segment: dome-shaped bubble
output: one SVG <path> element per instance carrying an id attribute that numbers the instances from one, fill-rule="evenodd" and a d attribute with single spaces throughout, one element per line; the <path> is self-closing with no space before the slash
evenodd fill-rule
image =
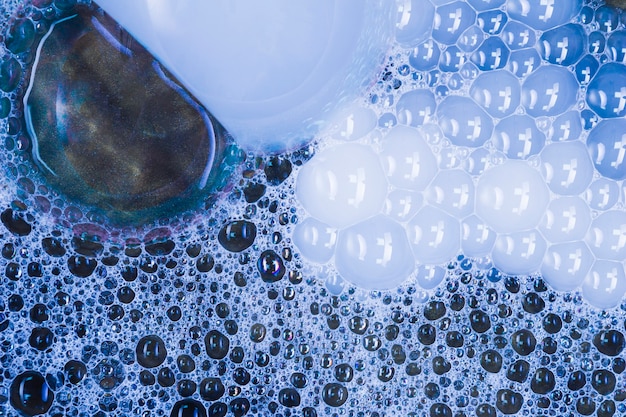
<path id="1" fill-rule="evenodd" d="M 582 285 L 582 294 L 586 301 L 595 307 L 603 309 L 613 308 L 620 304 L 626 290 L 626 276 L 623 265 L 618 262 L 603 260 L 598 260 L 593 264 Z"/>
<path id="2" fill-rule="evenodd" d="M 616 8 L 606 5 L 600 7 L 596 9 L 594 18 L 600 30 L 606 32 L 611 32 L 618 28 L 619 22 L 619 16 L 618 11 Z"/>
<path id="3" fill-rule="evenodd" d="M 548 131 L 548 138 L 553 142 L 573 140 L 577 140 L 580 136 L 582 132 L 582 125 L 580 112 L 576 110 L 571 110 L 557 117 L 552 123 Z"/>
<path id="4" fill-rule="evenodd" d="M 526 25 L 515 21 L 508 21 L 504 27 L 501 36 L 507 46 L 512 50 L 527 48 L 536 44 L 536 38 L 535 31 Z"/>
<path id="5" fill-rule="evenodd" d="M 511 115 L 516 109 L 520 103 L 521 88 L 519 80 L 509 72 L 504 70 L 496 70 L 479 75 L 474 81 L 470 88 L 470 96 L 492 116 L 498 118 L 502 118 Z"/>
<path id="6" fill-rule="evenodd" d="M 432 34 L 433 39 L 445 45 L 453 45 L 464 31 L 475 22 L 476 14 L 472 8 L 465 1 L 457 1 L 452 3 L 437 7 L 435 14 L 434 26 Z"/>
<path id="7" fill-rule="evenodd" d="M 395 288 L 405 280 L 414 269 L 414 261 L 404 228 L 394 221 L 383 215 L 378 215 L 369 219 L 354 225 L 339 232 L 335 256 L 335 262 L 337 269 L 343 278 L 362 288 L 371 289 L 388 289 Z"/>
<path id="8" fill-rule="evenodd" d="M 462 51 L 466 52 L 470 52 L 476 49 L 483 41 L 485 36 L 483 32 L 480 27 L 476 25 L 472 25 L 466 30 L 462 33 L 457 44 Z"/>
<path id="9" fill-rule="evenodd" d="M 477 176 L 482 174 L 486 168 L 490 156 L 490 152 L 484 148 L 478 148 L 473 151 L 464 161 L 464 168 L 470 175 Z"/>
<path id="10" fill-rule="evenodd" d="M 604 52 L 606 41 L 605 35 L 600 32 L 596 31 L 592 32 L 588 35 L 588 52 L 591 54 L 600 54 Z"/>
<path id="11" fill-rule="evenodd" d="M 626 30 L 621 30 L 613 32 L 608 38 L 606 44 L 610 58 L 614 61 L 622 63 L 626 63 Z"/>
<path id="12" fill-rule="evenodd" d="M 581 116 L 581 120 L 583 124 L 583 129 L 586 130 L 590 130 L 592 129 L 599 123 L 600 119 L 594 112 L 588 109 L 585 109 L 580 112 Z"/>
<path id="13" fill-rule="evenodd" d="M 507 160 L 503 164 L 495 166 L 487 170 L 478 180 L 476 188 L 476 214 L 488 225 L 496 231 L 502 233 L 521 231 L 537 227 L 548 205 L 549 199 L 549 191 L 540 173 L 523 161 Z"/>
<path id="14" fill-rule="evenodd" d="M 458 146 L 478 147 L 483 145 L 491 136 L 493 129 L 493 125 L 492 120 L 479 105 L 470 98 L 459 96 L 447 96 L 439 105 L 437 111 L 438 120 L 445 137 L 449 139 L 452 143 Z"/>
<path id="15" fill-rule="evenodd" d="M 543 147 L 545 143 L 545 134 L 539 130 L 535 122 L 531 117 L 524 115 L 513 115 L 501 120 L 496 126 L 493 141 L 496 148 L 505 153 L 510 159 L 525 159 L 532 155 L 537 154 Z"/>
<path id="16" fill-rule="evenodd" d="M 616 260 L 623 261 L 626 257 L 626 212 L 619 210 L 610 210 L 602 213 L 592 221 L 585 240 L 597 259 Z"/>
<path id="17" fill-rule="evenodd" d="M 478 14 L 477 18 L 477 22 L 480 28 L 486 33 L 492 35 L 496 35 L 500 33 L 503 29 L 508 19 L 506 14 L 501 10 L 491 10 Z"/>
<path id="18" fill-rule="evenodd" d="M 463 220 L 461 223 L 461 247 L 462 251 L 466 256 L 473 257 L 480 257 L 490 255 L 496 239 L 496 233 L 483 221 L 475 215 L 471 215 Z"/>
<path id="19" fill-rule="evenodd" d="M 377 121 L 377 117 L 374 111 L 370 109 L 357 104 L 353 104 L 340 111 L 332 117 L 329 123 L 328 133 L 334 138 L 339 140 L 350 141 L 358 139 L 368 134 L 375 128 Z"/>
<path id="20" fill-rule="evenodd" d="M 619 199 L 620 190 L 617 182 L 606 178 L 599 178 L 591 183 L 584 194 L 584 199 L 592 210 L 598 210 L 603 211 L 611 209 L 616 204 Z"/>
<path id="21" fill-rule="evenodd" d="M 579 88 L 578 84 L 574 76 L 568 69 L 554 65 L 546 65 L 539 68 L 533 73 L 527 77 L 522 86 L 522 103 L 528 114 L 534 117 L 547 116 L 555 116 L 563 113 L 569 109 L 576 101 Z"/>
<path id="22" fill-rule="evenodd" d="M 409 241 L 412 246 L 415 259 L 418 263 L 427 264 L 438 264 L 446 262 L 458 254 L 460 247 L 460 226 L 458 220 L 441 210 L 431 206 L 424 206 L 406 226 Z"/>
<path id="23" fill-rule="evenodd" d="M 506 0 L 466 0 L 475 10 L 480 11 L 498 8 L 500 6 L 504 4 Z"/>
<path id="24" fill-rule="evenodd" d="M 466 61 L 465 54 L 460 50 L 458 46 L 453 45 L 446 48 L 441 55 L 439 63 L 439 69 L 444 72 L 458 72 L 463 65 Z"/>
<path id="25" fill-rule="evenodd" d="M 587 146 L 595 167 L 602 176 L 616 180 L 621 180 L 626 179 L 626 119 L 612 119 L 599 122 L 591 131 L 587 139 Z"/>
<path id="26" fill-rule="evenodd" d="M 550 189 L 555 193 L 561 195 L 576 195 L 582 193 L 588 186 L 591 182 L 594 172 L 593 166 L 586 148 L 582 142 L 576 141 L 554 143 L 545 147 L 541 152 L 541 170 Z"/>
<path id="27" fill-rule="evenodd" d="M 441 209 L 458 218 L 466 217 L 474 211 L 474 194 L 475 196 L 474 184 L 471 176 L 464 171 L 459 169 L 451 169 L 449 170 L 441 170 L 435 177 L 429 186 L 426 192 L 427 201 L 432 205 Z"/>
<path id="28" fill-rule="evenodd" d="M 326 263 L 332 258 L 334 251 L 337 238 L 337 230 L 318 220 L 312 217 L 308 217 L 295 226 L 293 234 L 293 242 L 305 258 L 318 263 Z"/>
<path id="29" fill-rule="evenodd" d="M 507 69 L 519 78 L 525 78 L 538 68 L 541 63 L 541 59 L 536 49 L 531 48 L 514 51 L 511 53 L 507 67 Z"/>
<path id="30" fill-rule="evenodd" d="M 431 39 L 429 39 L 414 48 L 409 56 L 409 64 L 418 71 L 426 71 L 434 68 L 437 64 L 439 60 L 441 52 L 439 45 Z"/>
<path id="31" fill-rule="evenodd" d="M 343 227 L 361 221 L 381 211 L 387 191 L 388 185 L 378 157 L 371 148 L 362 145 L 347 143 L 328 148 L 314 156 L 300 171 L 297 179 L 296 192 L 299 200 L 305 209 L 314 217 L 325 223 L 335 227 Z"/>
<path id="32" fill-rule="evenodd" d="M 396 26 L 396 31 L 395 36 L 399 44 L 410 47 L 416 45 L 428 38 L 432 30 L 435 13 L 435 7 L 429 1 L 417 0 L 405 0 L 398 3 L 398 16 Z"/>
<path id="33" fill-rule="evenodd" d="M 405 222 L 412 218 L 423 205 L 424 201 L 422 193 L 418 192 L 400 189 L 397 189 L 390 192 L 388 195 L 382 212 L 394 220 L 401 222 Z"/>
<path id="34" fill-rule="evenodd" d="M 551 200 L 541 222 L 539 229 L 547 240 L 552 243 L 557 243 L 582 240 L 585 236 L 591 222 L 591 212 L 585 201 L 578 197 L 562 197 Z"/>
<path id="35" fill-rule="evenodd" d="M 437 106 L 434 95 L 429 89 L 416 89 L 404 93 L 398 100 L 396 104 L 396 112 L 399 123 L 415 127 L 420 126 L 431 121 L 431 117 L 434 115 Z"/>
<path id="36" fill-rule="evenodd" d="M 420 132 L 416 129 L 403 126 L 397 126 L 391 130 L 383 140 L 383 149 L 380 155 L 384 169 L 391 184 L 397 187 L 415 191 L 423 191 L 437 172 L 437 163 L 434 154 Z"/>
<path id="37" fill-rule="evenodd" d="M 541 36 L 539 42 L 539 46 L 543 59 L 553 64 L 568 66 L 576 62 L 586 50 L 586 44 L 587 38 L 586 34 L 581 26 L 576 24 L 567 24 L 545 32 Z"/>
<path id="38" fill-rule="evenodd" d="M 509 58 L 510 52 L 500 37 L 492 36 L 483 41 L 479 48 L 471 55 L 470 59 L 480 70 L 485 71 L 499 69 L 505 67 Z"/>
<path id="39" fill-rule="evenodd" d="M 508 0 L 506 4 L 506 9 L 510 18 L 517 20 L 528 25 L 537 30 L 547 30 L 569 22 L 578 14 L 582 7 L 583 0 L 574 0 L 563 2 L 556 0 Z"/>
<path id="40" fill-rule="evenodd" d="M 437 288 L 446 276 L 446 271 L 443 267 L 436 265 L 419 265 L 416 271 L 416 280 L 419 286 L 423 289 L 427 290 Z"/>
<path id="41" fill-rule="evenodd" d="M 549 246 L 544 257 L 543 263 L 541 267 L 541 273 L 544 280 L 554 289 L 558 291 L 572 291 L 580 286 L 592 265 L 595 259 L 587 247 L 582 241 L 574 242 L 562 243 Z"/>
<path id="42" fill-rule="evenodd" d="M 626 65 L 615 63 L 609 63 L 600 67 L 587 88 L 586 99 L 587 103 L 592 110 L 601 117 L 606 118 L 612 118 L 623 117 L 626 113 Z"/>
<path id="43" fill-rule="evenodd" d="M 537 230 L 529 230 L 508 234 L 500 234 L 496 239 L 492 255 L 494 266 L 506 274 L 528 274 L 537 272 L 542 262 L 547 248 L 547 244 L 545 240 Z"/>
<path id="44" fill-rule="evenodd" d="M 595 75 L 600 65 L 596 58 L 592 55 L 586 55 L 576 64 L 575 69 L 575 74 L 578 81 L 582 86 L 588 84 Z"/>

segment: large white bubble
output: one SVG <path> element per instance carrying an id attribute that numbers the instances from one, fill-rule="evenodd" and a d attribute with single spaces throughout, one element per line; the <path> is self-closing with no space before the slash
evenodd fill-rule
<path id="1" fill-rule="evenodd" d="M 572 291 L 579 287 L 585 278 L 594 261 L 593 256 L 584 242 L 578 241 L 552 245 L 548 248 L 544 257 L 541 269 L 541 273 L 546 282 L 554 289 L 560 291 Z"/>
<path id="2" fill-rule="evenodd" d="M 409 240 L 413 248 L 413 252 L 416 260 L 421 263 L 428 264 L 437 264 L 449 261 L 452 257 L 457 255 L 460 249 L 460 228 L 459 221 L 452 216 L 437 208 L 430 206 L 424 206 L 407 225 L 407 229 Z"/>
<path id="3" fill-rule="evenodd" d="M 582 286 L 582 292 L 587 302 L 596 307 L 605 309 L 617 306 L 621 301 L 626 291 L 626 276 L 622 263 L 614 261 L 602 260 L 597 260 L 592 267 L 585 279 Z"/>
<path id="4" fill-rule="evenodd" d="M 540 233 L 534 230 L 530 230 L 515 233 L 499 235 L 496 239 L 495 245 L 492 254 L 494 265 L 503 272 L 509 274 L 529 274 L 537 271 L 542 263 L 546 251 L 547 245 L 545 240 Z"/>

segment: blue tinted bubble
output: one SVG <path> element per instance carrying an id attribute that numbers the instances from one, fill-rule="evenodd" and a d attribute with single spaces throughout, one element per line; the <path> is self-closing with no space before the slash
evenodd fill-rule
<path id="1" fill-rule="evenodd" d="M 507 69 L 519 78 L 523 78 L 529 75 L 539 67 L 541 63 L 541 59 L 538 52 L 533 48 L 518 50 L 511 53 L 507 67 Z"/>
<path id="2" fill-rule="evenodd" d="M 435 11 L 435 7 L 428 1 L 416 0 L 407 0 L 400 3 L 398 7 L 398 18 L 396 28 L 396 39 L 402 46 L 414 46 L 428 38 L 432 29 Z"/>
<path id="3" fill-rule="evenodd" d="M 426 71 L 435 67 L 439 59 L 440 53 L 439 46 L 431 39 L 429 39 L 413 49 L 413 50 L 409 57 L 409 62 L 412 67 L 419 71 Z"/>
<path id="4" fill-rule="evenodd" d="M 584 6 L 581 10 L 579 17 L 580 22 L 584 24 L 590 24 L 593 19 L 594 14 L 594 10 L 592 8 L 588 6 Z"/>
<path id="5" fill-rule="evenodd" d="M 429 72 L 426 76 L 425 81 L 427 82 L 428 86 L 432 88 L 439 84 L 441 77 L 441 72 L 437 70 L 434 70 Z"/>
<path id="6" fill-rule="evenodd" d="M 459 1 L 438 7 L 436 11 L 434 27 L 432 35 L 435 40 L 443 44 L 452 45 L 456 43 L 462 33 L 475 22 L 476 14 L 472 8 L 464 1 Z"/>
<path id="7" fill-rule="evenodd" d="M 619 30 L 611 34 L 607 40 L 608 53 L 611 59 L 614 61 L 622 63 L 626 63 L 626 30 Z"/>
<path id="8" fill-rule="evenodd" d="M 547 243 L 540 233 L 535 230 L 530 230 L 508 234 L 502 234 L 497 237 L 492 254 L 492 258 L 495 266 L 503 272 L 507 274 L 528 274 L 536 272 L 540 267 L 547 248 Z"/>
<path id="9" fill-rule="evenodd" d="M 464 162 L 464 167 L 467 172 L 472 175 L 476 176 L 482 174 L 485 170 L 489 161 L 490 155 L 489 151 L 486 149 L 481 147 L 473 151 L 469 156 Z"/>
<path id="10" fill-rule="evenodd" d="M 505 3 L 506 0 L 466 0 L 475 10 L 480 11 L 498 8 L 500 6 Z"/>
<path id="11" fill-rule="evenodd" d="M 458 90 L 462 88 L 464 84 L 463 77 L 458 73 L 456 73 L 452 75 L 448 81 L 448 87 L 452 90 Z"/>
<path id="12" fill-rule="evenodd" d="M 557 117 L 553 122 L 549 130 L 548 135 L 549 139 L 553 142 L 575 140 L 579 138 L 582 131 L 582 125 L 580 111 L 572 110 Z"/>
<path id="13" fill-rule="evenodd" d="M 626 66 L 615 63 L 610 63 L 602 66 L 590 83 L 587 89 L 586 98 L 587 103 L 592 110 L 599 116 L 604 118 L 623 117 L 626 113 Z"/>
<path id="14" fill-rule="evenodd" d="M 512 50 L 526 48 L 535 45 L 536 41 L 535 30 L 519 22 L 513 21 L 509 21 L 505 26 L 501 36 L 504 40 L 507 46 Z"/>
<path id="15" fill-rule="evenodd" d="M 599 117 L 592 111 L 588 109 L 584 109 L 586 110 L 581 111 L 581 118 L 583 125 L 584 130 L 589 130 L 593 128 L 597 125 L 599 121 Z"/>
<path id="16" fill-rule="evenodd" d="M 551 65 L 547 65 L 539 68 L 526 79 L 522 86 L 522 103 L 528 114 L 534 117 L 545 116 L 555 116 L 563 113 L 569 109 L 576 101 L 579 87 L 574 75 L 567 69 L 562 67 Z"/>
<path id="17" fill-rule="evenodd" d="M 396 125 L 397 124 L 397 120 L 395 115 L 394 114 L 390 112 L 385 112 L 387 113 L 382 114 L 378 121 L 378 126 L 382 128 L 390 128 Z"/>
<path id="18" fill-rule="evenodd" d="M 575 69 L 576 78 L 581 85 L 585 85 L 589 83 L 594 76 L 597 71 L 599 67 L 599 63 L 596 58 L 592 55 L 587 55 L 581 59 L 576 66 Z"/>
<path id="19" fill-rule="evenodd" d="M 458 96 L 449 96 L 440 103 L 437 110 L 437 114 L 440 126 L 445 136 L 454 144 L 458 146 L 478 147 L 483 145 L 491 136 L 493 129 L 493 123 L 491 117 L 477 104 L 470 98 Z"/>
<path id="20" fill-rule="evenodd" d="M 506 6 L 510 18 L 517 20 L 530 26 L 538 30 L 547 30 L 563 24 L 567 23 L 577 16 L 582 7 L 583 0 L 570 0 L 566 1 L 556 0 L 508 0 Z"/>
<path id="21" fill-rule="evenodd" d="M 500 33 L 503 29 L 508 19 L 506 15 L 503 11 L 499 10 L 491 10 L 486 12 L 480 13 L 477 18 L 478 26 L 486 33 L 492 35 L 496 35 Z"/>
<path id="22" fill-rule="evenodd" d="M 496 148 L 504 153 L 511 159 L 525 159 L 532 155 L 537 154 L 543 147 L 545 143 L 545 136 L 537 127 L 535 122 L 531 117 L 524 115 L 514 115 L 500 121 L 495 127 L 494 144 Z"/>
<path id="23" fill-rule="evenodd" d="M 543 59 L 551 63 L 567 66 L 573 64 L 579 59 L 586 49 L 586 35 L 581 25 L 567 24 L 545 32 L 540 38 L 539 46 Z"/>
<path id="24" fill-rule="evenodd" d="M 471 55 L 471 61 L 475 63 L 480 70 L 485 71 L 503 68 L 507 64 L 510 52 L 502 40 L 498 37 L 492 36 L 483 41 L 480 47 Z"/>
<path id="25" fill-rule="evenodd" d="M 470 52 L 474 50 L 481 44 L 484 39 L 484 34 L 480 28 L 476 25 L 472 25 L 461 35 L 457 44 L 459 48 L 466 52 Z"/>
<path id="26" fill-rule="evenodd" d="M 449 46 L 442 54 L 440 59 L 439 66 L 440 70 L 444 72 L 458 72 L 464 63 L 466 62 L 465 53 L 456 46 Z"/>
<path id="27" fill-rule="evenodd" d="M 587 145 L 594 165 L 598 172 L 605 177 L 616 180 L 621 180 L 626 179 L 626 119 L 613 119 L 601 121 L 591 131 L 587 139 Z"/>
<path id="28" fill-rule="evenodd" d="M 478 76 L 479 72 L 478 68 L 471 62 L 466 62 L 463 66 L 459 72 L 462 77 L 467 80 L 475 79 Z"/>
<path id="29" fill-rule="evenodd" d="M 591 184 L 585 192 L 583 197 L 591 209 L 604 211 L 612 208 L 618 201 L 620 193 L 619 184 L 615 181 L 602 177 L 591 183 Z"/>
<path id="30" fill-rule="evenodd" d="M 576 141 L 553 143 L 545 147 L 541 152 L 541 170 L 548 185 L 552 192 L 561 195 L 577 195 L 585 191 L 591 182 L 594 173 L 593 166 L 586 148 L 582 142 Z"/>
<path id="31" fill-rule="evenodd" d="M 470 88 L 470 96 L 492 116 L 498 118 L 502 118 L 511 115 L 520 104 L 521 87 L 518 79 L 507 71 L 503 70 L 496 71 L 484 73 L 478 76 Z"/>
<path id="32" fill-rule="evenodd" d="M 596 31 L 588 34 L 588 49 L 589 53 L 594 54 L 600 54 L 604 52 L 606 42 L 605 35 L 600 32 Z"/>
<path id="33" fill-rule="evenodd" d="M 617 9 L 609 6 L 600 6 L 595 12 L 595 19 L 598 26 L 600 30 L 606 32 L 610 32 L 616 29 L 619 23 L 619 17 Z"/>
<path id="34" fill-rule="evenodd" d="M 449 88 L 447 86 L 443 85 L 436 86 L 435 93 L 438 98 L 442 98 L 448 96 L 449 92 Z"/>
<path id="35" fill-rule="evenodd" d="M 435 97 L 431 91 L 427 89 L 418 89 L 403 94 L 398 101 L 396 105 L 396 112 L 399 123 L 415 127 L 422 125 L 429 122 L 436 109 Z"/>

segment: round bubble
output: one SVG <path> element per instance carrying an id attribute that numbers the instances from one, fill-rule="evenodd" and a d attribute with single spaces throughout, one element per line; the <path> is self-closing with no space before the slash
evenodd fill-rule
<path id="1" fill-rule="evenodd" d="M 573 110 L 565 113 L 557 117 L 552 123 L 548 132 L 548 138 L 553 142 L 573 140 L 578 140 L 582 132 L 582 125 L 580 112 Z"/>
<path id="2" fill-rule="evenodd" d="M 536 38 L 535 31 L 526 25 L 515 21 L 509 21 L 504 27 L 501 37 L 505 42 L 509 49 L 514 50 L 532 47 L 536 42 Z"/>
<path id="3" fill-rule="evenodd" d="M 448 96 L 439 105 L 437 111 L 438 120 L 445 137 L 449 139 L 452 143 L 458 146 L 480 147 L 490 138 L 493 131 L 493 123 L 491 118 L 476 102 L 469 98 L 461 96 Z"/>
<path id="4" fill-rule="evenodd" d="M 597 260 L 593 265 L 582 284 L 582 293 L 585 300 L 593 306 L 603 309 L 607 309 L 619 306 L 626 291 L 626 276 L 623 265 L 618 262 L 603 260 Z"/>
<path id="5" fill-rule="evenodd" d="M 531 229 L 538 225 L 547 207 L 550 198 L 548 189 L 540 173 L 525 162 L 513 160 L 506 160 L 503 164 L 495 166 L 487 170 L 478 180 L 476 188 L 476 213 L 483 221 L 497 232 L 507 233 Z"/>
<path id="6" fill-rule="evenodd" d="M 580 286 L 592 265 L 594 261 L 594 257 L 583 242 L 578 241 L 558 244 L 549 246 L 544 257 L 541 269 L 541 273 L 544 280 L 554 289 L 558 291 L 572 291 Z"/>
<path id="7" fill-rule="evenodd" d="M 471 176 L 464 171 L 459 169 L 441 170 L 435 177 L 426 191 L 427 201 L 432 205 L 441 209 L 458 218 L 466 217 L 474 211 L 474 194 L 475 196 L 474 184 Z"/>
<path id="8" fill-rule="evenodd" d="M 488 256 L 491 252 L 495 242 L 496 234 L 485 222 L 475 215 L 471 215 L 463 220 L 461 223 L 461 228 L 462 232 L 461 237 L 461 245 L 462 251 L 466 256 L 473 257 L 477 257 Z"/>
<path id="9" fill-rule="evenodd" d="M 626 212 L 619 210 L 610 210 L 600 214 L 592 222 L 586 237 L 586 241 L 589 247 L 598 259 L 615 260 L 622 261 L 626 259 Z"/>
<path id="10" fill-rule="evenodd" d="M 583 129 L 586 130 L 590 130 L 594 128 L 599 122 L 600 120 L 598 116 L 592 111 L 588 109 L 587 109 L 580 111 L 581 117 L 581 121 L 583 124 Z"/>
<path id="11" fill-rule="evenodd" d="M 415 259 L 418 263 L 429 264 L 439 264 L 447 262 L 453 257 L 457 255 L 460 249 L 460 226 L 458 220 L 441 210 L 431 206 L 424 206 L 406 226 L 409 241 L 412 246 Z"/>
<path id="12" fill-rule="evenodd" d="M 379 213 L 383 206 L 388 187 L 386 179 L 377 155 L 371 148 L 361 145 L 350 143 L 346 143 L 328 148 L 317 154 L 302 168 L 297 177 L 296 192 L 299 200 L 308 213 L 322 222 L 334 227 L 344 227 L 360 221 Z"/>
<path id="13" fill-rule="evenodd" d="M 492 36 L 483 41 L 479 48 L 471 55 L 470 59 L 480 70 L 485 71 L 499 69 L 505 67 L 509 58 L 510 52 L 500 37 Z"/>
<path id="14" fill-rule="evenodd" d="M 497 8 L 504 4 L 506 0 L 466 0 L 474 9 L 479 11 L 493 9 Z"/>
<path id="15" fill-rule="evenodd" d="M 377 117 L 373 110 L 356 104 L 353 104 L 340 111 L 332 117 L 329 124 L 328 133 L 335 139 L 347 141 L 352 141 L 363 137 L 369 133 L 375 128 L 377 121 Z"/>
<path id="16" fill-rule="evenodd" d="M 545 143 L 545 134 L 539 130 L 535 122 L 531 117 L 524 115 L 513 115 L 501 120 L 496 126 L 493 141 L 496 148 L 506 154 L 506 156 L 512 159 L 525 159 L 532 155 L 537 154 L 543 147 Z"/>
<path id="17" fill-rule="evenodd" d="M 412 218 L 416 214 L 419 209 L 423 207 L 424 199 L 421 192 L 412 191 L 400 189 L 397 189 L 390 192 L 387 197 L 383 211 L 384 214 L 399 222 L 405 222 Z"/>
<path id="18" fill-rule="evenodd" d="M 594 172 L 593 166 L 586 148 L 582 142 L 576 141 L 554 143 L 545 147 L 541 152 L 541 170 L 550 189 L 555 193 L 561 195 L 576 195 L 582 193 L 588 186 L 592 180 Z"/>
<path id="19" fill-rule="evenodd" d="M 576 64 L 575 69 L 575 74 L 578 81 L 581 85 L 587 85 L 595 75 L 598 70 L 600 65 L 596 58 L 592 55 L 586 55 Z"/>
<path id="20" fill-rule="evenodd" d="M 429 290 L 430 289 L 434 289 L 438 287 L 446 276 L 446 271 L 443 267 L 436 265 L 419 265 L 416 271 L 416 279 L 419 286 L 423 289 Z"/>
<path id="21" fill-rule="evenodd" d="M 607 46 L 609 55 L 612 60 L 621 63 L 626 63 L 626 30 L 620 30 L 614 32 L 608 37 L 606 46 Z"/>
<path id="22" fill-rule="evenodd" d="M 539 67 L 541 63 L 541 59 L 538 53 L 535 49 L 524 49 L 512 52 L 508 62 L 507 69 L 519 78 L 524 78 L 529 75 Z"/>
<path id="23" fill-rule="evenodd" d="M 543 59 L 551 63 L 566 66 L 574 64 L 582 55 L 586 49 L 587 36 L 581 25 L 570 23 L 545 32 L 541 36 L 539 42 L 539 46 Z"/>
<path id="24" fill-rule="evenodd" d="M 380 155 L 384 169 L 390 183 L 396 187 L 416 191 L 421 191 L 425 189 L 435 175 L 438 169 L 436 159 L 431 149 L 420 132 L 416 129 L 403 126 L 397 126 L 391 130 L 383 140 L 383 149 Z"/>
<path id="25" fill-rule="evenodd" d="M 565 112 L 576 102 L 579 87 L 575 77 L 568 69 L 554 65 L 546 65 L 539 68 L 527 77 L 522 86 L 522 103 L 528 114 L 534 117 L 547 116 L 556 116 Z"/>
<path id="26" fill-rule="evenodd" d="M 483 173 L 487 166 L 490 157 L 490 153 L 487 149 L 483 148 L 478 148 L 473 151 L 464 161 L 464 168 L 470 175 L 477 176 Z"/>
<path id="27" fill-rule="evenodd" d="M 609 63 L 600 67 L 588 86 L 586 96 L 587 103 L 592 110 L 601 117 L 606 118 L 612 118 L 623 117 L 626 113 L 626 65 L 615 63 Z"/>
<path id="28" fill-rule="evenodd" d="M 425 71 L 435 68 L 439 60 L 441 52 L 439 45 L 431 39 L 429 39 L 414 48 L 409 56 L 409 64 L 418 71 Z"/>
<path id="29" fill-rule="evenodd" d="M 606 41 L 605 35 L 600 32 L 596 31 L 592 32 L 588 35 L 588 52 L 591 54 L 600 54 L 604 52 Z"/>
<path id="30" fill-rule="evenodd" d="M 595 20 L 600 30 L 606 32 L 612 32 L 618 27 L 619 23 L 619 16 L 618 11 L 616 8 L 606 5 L 608 6 L 602 6 L 596 9 L 595 14 Z"/>
<path id="31" fill-rule="evenodd" d="M 496 35 L 500 33 L 503 29 L 508 19 L 506 14 L 503 11 L 495 9 L 497 10 L 491 10 L 478 14 L 477 19 L 478 24 L 481 29 L 486 33 L 492 35 Z"/>
<path id="32" fill-rule="evenodd" d="M 617 182 L 606 178 L 600 178 L 592 182 L 584 194 L 584 199 L 592 210 L 598 210 L 603 211 L 611 209 L 619 200 L 619 186 Z"/>
<path id="33" fill-rule="evenodd" d="M 466 52 L 470 52 L 476 49 L 482 42 L 484 38 L 484 34 L 480 27 L 476 25 L 472 25 L 466 30 L 461 35 L 457 44 L 461 50 Z"/>
<path id="34" fill-rule="evenodd" d="M 621 180 L 626 179 L 626 119 L 611 119 L 599 122 L 591 131 L 587 139 L 587 146 L 595 167 L 602 176 L 616 180 Z"/>
<path id="35" fill-rule="evenodd" d="M 458 72 L 463 65 L 466 61 L 465 54 L 458 46 L 454 45 L 446 48 L 441 55 L 439 63 L 439 69 L 444 72 Z"/>
<path id="36" fill-rule="evenodd" d="M 293 242 L 305 258 L 318 263 L 326 263 L 332 258 L 334 251 L 337 238 L 337 230 L 318 220 L 312 217 L 308 217 L 296 225 L 293 234 Z"/>
<path id="37" fill-rule="evenodd" d="M 429 1 L 415 0 L 405 0 L 398 3 L 398 16 L 396 26 L 396 31 L 395 36 L 400 45 L 410 47 L 416 45 L 428 38 L 432 30 L 435 13 L 435 8 Z"/>
<path id="38" fill-rule="evenodd" d="M 360 288 L 379 290 L 395 288 L 405 280 L 411 274 L 415 265 L 413 257 L 404 228 L 394 221 L 383 215 L 378 215 L 369 219 L 354 225 L 339 232 L 335 256 L 335 263 L 338 271 L 344 278 Z"/>
<path id="39" fill-rule="evenodd" d="M 452 45 L 456 43 L 462 33 L 475 22 L 476 14 L 472 8 L 464 1 L 457 1 L 452 3 L 437 7 L 435 15 L 434 26 L 432 36 L 436 41 L 446 45 Z"/>
<path id="40" fill-rule="evenodd" d="M 530 230 L 515 233 L 498 235 L 496 239 L 492 255 L 494 266 L 507 274 L 528 274 L 537 272 L 543 260 L 547 248 L 547 244 L 545 240 L 537 230 Z"/>
<path id="41" fill-rule="evenodd" d="M 498 118 L 502 118 L 511 115 L 516 110 L 520 103 L 521 87 L 519 80 L 509 72 L 505 70 L 496 70 L 479 75 L 474 81 L 470 88 L 470 96 L 492 116 Z"/>
<path id="42" fill-rule="evenodd" d="M 416 89 L 404 93 L 398 100 L 396 104 L 396 112 L 399 124 L 402 124 L 417 127 L 429 122 L 435 113 L 437 106 L 434 95 L 429 89 Z"/>
<path id="43" fill-rule="evenodd" d="M 537 30 L 547 30 L 569 22 L 579 13 L 582 7 L 583 0 L 574 0 L 563 2 L 556 0 L 508 0 L 506 4 L 506 9 L 510 18 L 517 20 Z"/>
<path id="44" fill-rule="evenodd" d="M 579 197 L 560 197 L 552 200 L 549 205 L 541 222 L 539 229 L 547 240 L 552 243 L 557 243 L 581 240 L 585 237 L 591 222 L 591 213 L 587 204 Z"/>

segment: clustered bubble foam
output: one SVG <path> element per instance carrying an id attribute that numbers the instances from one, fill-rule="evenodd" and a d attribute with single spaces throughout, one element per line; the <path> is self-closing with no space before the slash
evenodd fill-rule
<path id="1" fill-rule="evenodd" d="M 620 183 L 626 176 L 626 67 L 621 46 L 626 38 L 616 10 L 603 6 L 594 11 L 580 1 L 555 2 L 491 1 L 402 2 L 395 54 L 391 62 L 401 73 L 402 86 L 392 86 L 343 117 L 343 130 L 330 131 L 321 151 L 299 171 L 296 189 L 300 203 L 313 219 L 297 224 L 294 242 L 311 261 L 334 264 L 341 275 L 353 284 L 370 289 L 389 289 L 414 276 L 418 266 L 439 266 L 461 253 L 470 257 L 488 257 L 499 270 L 510 275 L 540 273 L 553 288 L 570 291 L 581 287 L 586 300 L 600 308 L 618 305 L 624 294 L 624 260 L 626 256 L 626 217 Z M 595 118 L 583 126 L 584 112 L 593 112 Z M 378 125 L 373 124 L 373 114 L 378 114 Z"/>

